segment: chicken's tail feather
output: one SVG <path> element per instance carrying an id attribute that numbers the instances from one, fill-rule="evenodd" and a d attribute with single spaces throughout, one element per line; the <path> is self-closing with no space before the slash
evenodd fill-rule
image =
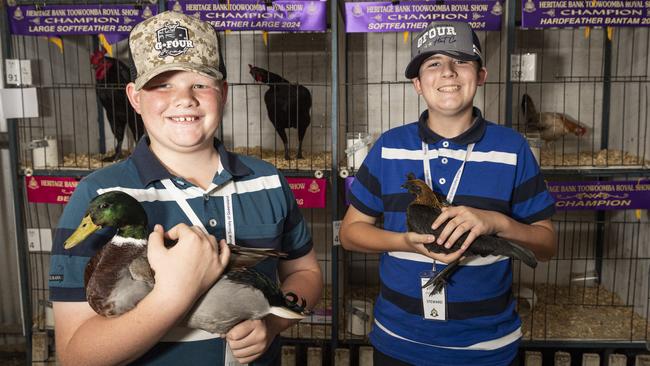
<path id="1" fill-rule="evenodd" d="M 521 107 L 523 112 L 526 124 L 530 126 L 535 126 L 539 123 L 537 121 L 538 117 L 538 114 L 536 110 L 535 106 L 530 96 L 525 93 L 522 97 Z"/>

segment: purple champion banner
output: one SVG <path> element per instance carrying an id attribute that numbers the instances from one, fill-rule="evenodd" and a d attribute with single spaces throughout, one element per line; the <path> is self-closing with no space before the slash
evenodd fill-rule
<path id="1" fill-rule="evenodd" d="M 469 23 L 474 30 L 501 30 L 501 20 L 504 9 L 501 1 L 495 0 L 449 0 L 442 4 L 432 1 L 404 1 L 395 5 L 391 2 L 346 2 L 345 7 L 346 32 L 350 33 L 361 32 L 367 33 L 372 32 L 400 32 L 407 31 L 411 32 L 423 30 L 431 21 L 461 21 Z"/>
<path id="2" fill-rule="evenodd" d="M 11 34 L 20 35 L 47 36 L 104 34 L 111 43 L 126 37 L 134 26 L 145 19 L 158 13 L 158 8 L 154 5 L 147 5 L 143 7 L 137 7 L 133 5 L 86 5 L 64 6 L 49 5 L 39 6 L 11 6 L 7 8 L 10 21 Z"/>
<path id="3" fill-rule="evenodd" d="M 268 8 L 262 0 L 230 0 L 229 3 L 210 0 L 192 0 L 190 1 L 167 1 L 167 7 L 172 10 L 195 16 L 210 23 L 218 30 L 253 30 L 276 31 L 325 31 L 327 27 L 326 19 L 327 5 L 326 1 L 320 0 L 306 1 L 294 0 L 274 0 Z"/>
<path id="4" fill-rule="evenodd" d="M 649 8 L 644 1 L 597 1 L 588 0 L 566 1 L 524 0 L 522 8 L 522 28 L 531 28 L 568 27 L 595 26 L 636 26 L 650 26 Z"/>
<path id="5" fill-rule="evenodd" d="M 614 210 L 637 209 L 650 209 L 650 179 L 643 179 L 635 181 L 609 181 L 553 182 L 547 182 L 547 186 L 551 194 L 554 198 L 556 202 L 555 206 L 557 210 Z"/>

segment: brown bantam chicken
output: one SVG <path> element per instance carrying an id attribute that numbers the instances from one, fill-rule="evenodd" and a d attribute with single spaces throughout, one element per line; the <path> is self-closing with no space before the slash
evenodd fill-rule
<path id="1" fill-rule="evenodd" d="M 557 140 L 568 134 L 573 134 L 579 137 L 585 135 L 588 129 L 579 122 L 565 114 L 553 112 L 545 112 L 539 113 L 529 95 L 525 94 L 522 97 L 521 107 L 524 115 L 526 126 L 538 130 L 542 139 L 547 143 Z"/>
<path id="2" fill-rule="evenodd" d="M 434 231 L 430 226 L 441 213 L 442 207 L 451 206 L 444 197 L 432 191 L 425 182 L 415 177 L 411 172 L 402 186 L 416 197 L 409 205 L 406 212 L 408 230 L 414 232 L 422 234 L 432 234 L 437 238 L 447 225 L 448 220 Z M 494 235 L 479 235 L 464 253 L 464 256 L 476 256 L 501 255 L 518 259 L 534 269 L 537 265 L 537 261 L 533 252 Z M 439 292 L 446 283 L 459 264 L 460 259 L 448 264 L 422 287 L 433 285 L 431 294 Z M 435 243 L 424 244 L 430 252 L 448 254 L 459 250 L 462 244 L 466 239 L 469 233 L 465 232 L 449 249 Z"/>

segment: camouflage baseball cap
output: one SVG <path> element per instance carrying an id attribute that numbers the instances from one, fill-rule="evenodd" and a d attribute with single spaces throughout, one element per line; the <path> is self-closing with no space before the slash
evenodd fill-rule
<path id="1" fill-rule="evenodd" d="M 219 48 L 219 41 L 215 29 L 208 23 L 182 13 L 173 11 L 165 11 L 138 24 L 132 29 L 129 38 L 129 47 L 136 73 L 135 87 L 138 91 L 152 78 L 166 71 L 181 70 L 194 72 L 218 80 L 226 79 L 226 72 Z"/>
<path id="2" fill-rule="evenodd" d="M 446 21 L 431 22 L 426 29 L 413 38 L 411 49 L 411 54 L 412 58 L 405 71 L 405 76 L 410 79 L 418 77 L 421 64 L 428 58 L 435 54 L 443 54 L 456 59 L 466 61 L 477 60 L 481 66 L 483 63 L 481 46 L 478 38 L 476 34 L 467 23 Z"/>

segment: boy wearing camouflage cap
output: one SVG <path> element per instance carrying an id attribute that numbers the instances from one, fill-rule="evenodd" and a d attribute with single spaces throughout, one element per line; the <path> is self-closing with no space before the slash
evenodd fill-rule
<path id="1" fill-rule="evenodd" d="M 177 326 L 196 299 L 218 279 L 228 262 L 229 252 L 222 237 L 240 245 L 272 248 L 288 253 L 288 257 L 278 261 L 266 260 L 257 268 L 271 278 L 280 277 L 282 290 L 293 292 L 313 306 L 320 295 L 322 281 L 311 238 L 288 184 L 275 167 L 260 160 L 231 153 L 214 136 L 221 122 L 227 95 L 226 70 L 221 56 L 217 34 L 209 24 L 178 12 L 163 12 L 138 24 L 129 36 L 135 82 L 128 84 L 126 91 L 132 106 L 142 116 L 147 132 L 128 159 L 90 174 L 79 183 L 59 222 L 51 262 L 50 298 L 54 302 L 57 354 L 63 364 L 102 365 L 134 363 L 164 365 L 220 365 L 233 360 L 257 365 L 278 364 L 279 351 L 275 336 L 291 325 L 291 321 L 273 316 L 242 322 L 230 330 L 224 340 L 213 334 Z M 93 233 L 85 242 L 69 251 L 63 250 L 63 242 L 80 222 L 82 214 L 92 198 L 107 190 L 124 190 L 143 203 L 152 231 L 148 241 L 148 258 L 155 275 L 155 287 L 134 309 L 115 318 L 106 318 L 96 315 L 85 300 L 83 277 L 85 265 L 107 238 Z M 163 237 L 179 240 L 176 245 L 168 250 L 163 244 Z M 225 341 L 232 351 L 226 352 Z"/>
<path id="2" fill-rule="evenodd" d="M 428 107 L 417 121 L 385 132 L 376 142 L 356 175 L 350 193 L 351 204 L 341 226 L 340 239 L 346 249 L 364 252 L 382 253 L 380 264 L 380 293 L 374 308 L 374 322 L 369 341 L 375 346 L 374 365 L 515 365 L 521 330 L 511 291 L 512 279 L 511 261 L 506 257 L 465 258 L 442 290 L 431 296 L 431 289 L 422 287 L 435 273 L 460 257 L 478 235 L 496 235 L 528 248 L 541 260 L 549 260 L 556 252 L 555 234 L 550 218 L 554 210 L 553 200 L 547 191 L 538 166 L 524 138 L 516 132 L 485 120 L 473 103 L 477 88 L 486 82 L 487 72 L 478 37 L 465 22 L 435 22 L 413 39 L 412 58 L 405 71 L 418 95 L 422 96 Z M 445 208 L 431 225 L 435 229 L 450 219 L 439 237 L 408 232 L 406 224 L 406 209 L 414 198 L 401 187 L 409 173 L 413 173 L 435 191 L 445 195 L 453 205 Z M 422 243 L 435 243 L 449 247 L 465 233 L 469 233 L 460 250 L 446 255 L 429 252 Z M 374 225 L 383 214 L 383 230 Z"/>

